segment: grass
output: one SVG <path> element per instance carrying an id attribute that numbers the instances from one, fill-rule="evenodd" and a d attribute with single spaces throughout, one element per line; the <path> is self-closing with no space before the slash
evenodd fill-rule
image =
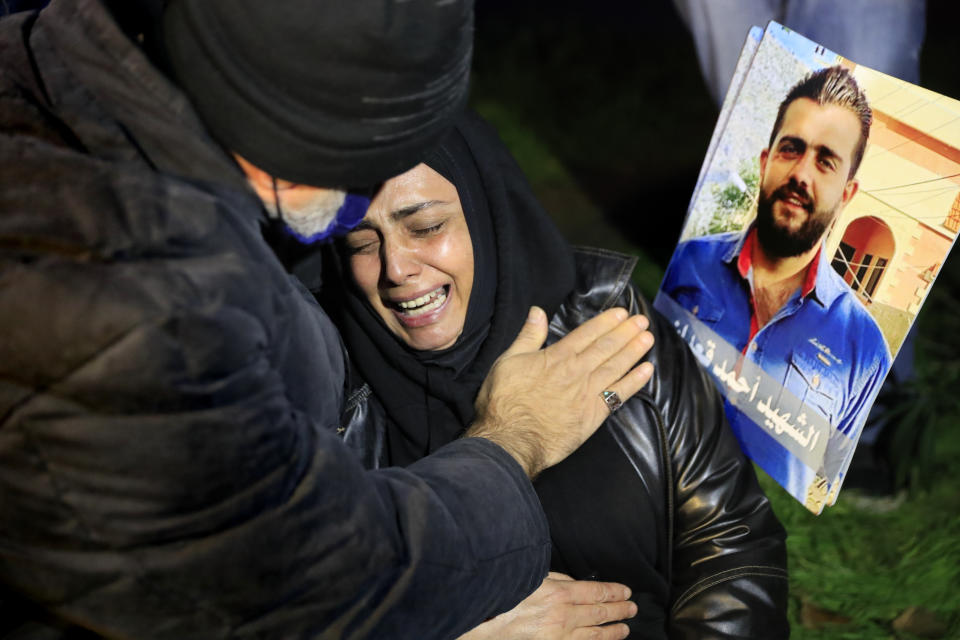
<path id="1" fill-rule="evenodd" d="M 948 626 L 947 638 L 960 638 L 960 471 L 954 463 L 960 453 L 960 437 L 952 415 L 939 423 L 935 463 L 937 480 L 927 489 L 910 492 L 899 507 L 886 511 L 861 506 L 861 495 L 854 490 L 841 491 L 837 504 L 818 517 L 809 513 L 762 472 L 757 472 L 777 514 L 789 532 L 788 545 L 791 595 L 790 616 L 794 639 L 874 639 L 899 637 L 891 630 L 891 622 L 908 607 L 924 606 Z M 821 629 L 805 627 L 800 613 L 803 603 L 850 619 L 830 624 Z"/>

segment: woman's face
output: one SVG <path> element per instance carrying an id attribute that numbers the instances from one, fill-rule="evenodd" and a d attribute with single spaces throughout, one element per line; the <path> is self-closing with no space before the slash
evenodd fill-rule
<path id="1" fill-rule="evenodd" d="M 417 350 L 441 350 L 453 345 L 463 330 L 473 282 L 474 260 L 470 236 L 456 188 L 441 175 L 423 163 L 386 182 L 373 200 L 362 222 L 346 236 L 350 267 L 353 277 L 367 299 L 393 333 Z"/>

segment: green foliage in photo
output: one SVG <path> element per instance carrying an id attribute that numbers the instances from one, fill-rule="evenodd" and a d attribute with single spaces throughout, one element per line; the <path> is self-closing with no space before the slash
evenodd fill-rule
<path id="1" fill-rule="evenodd" d="M 751 219 L 755 200 L 759 185 L 759 166 L 757 161 L 743 164 L 738 172 L 739 181 L 717 182 L 709 183 L 709 196 L 714 203 L 712 216 L 696 228 L 693 237 L 740 230 Z"/>

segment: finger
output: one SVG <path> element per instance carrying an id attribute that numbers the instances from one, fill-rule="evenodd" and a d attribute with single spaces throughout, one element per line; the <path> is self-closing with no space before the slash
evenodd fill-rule
<path id="1" fill-rule="evenodd" d="M 549 571 L 546 579 L 562 581 L 574 581 L 574 579 L 568 575 L 560 572 Z"/>
<path id="2" fill-rule="evenodd" d="M 505 357 L 513 354 L 537 351 L 543 344 L 547 336 L 548 324 L 545 312 L 541 308 L 534 306 L 528 311 L 528 316 L 517 337 L 507 350 L 505 350 L 501 357 Z"/>
<path id="3" fill-rule="evenodd" d="M 582 371 L 593 371 L 600 368 L 620 353 L 622 359 L 624 349 L 631 350 L 635 339 L 644 333 L 649 325 L 649 321 L 646 317 L 638 315 L 629 318 L 605 334 L 599 337 L 579 354 L 576 361 L 576 367 Z M 625 374 L 636 362 L 639 357 L 621 369 L 611 381 Z"/>
<path id="4" fill-rule="evenodd" d="M 620 394 L 620 399 L 624 402 L 646 384 L 653 372 L 653 365 L 640 362 L 650 351 L 654 342 L 653 334 L 645 330 L 593 371 L 590 383 L 589 391 L 599 394 L 603 391 L 612 390 Z M 632 372 L 636 373 L 631 377 Z"/>
<path id="5" fill-rule="evenodd" d="M 599 627 L 591 627 L 576 629 L 568 636 L 572 640 L 622 640 L 629 636 L 629 627 L 621 623 Z"/>
<path id="6" fill-rule="evenodd" d="M 547 348 L 547 352 L 553 356 L 560 358 L 572 357 L 582 352 L 597 340 L 611 331 L 628 318 L 627 310 L 620 308 L 612 308 L 598 315 L 583 323 L 561 339 Z"/>
<path id="7" fill-rule="evenodd" d="M 654 367 L 652 363 L 648 362 L 643 362 L 617 381 L 605 387 L 602 391 L 612 391 L 616 393 L 622 402 L 626 402 L 629 398 L 635 394 L 649 382 L 654 372 Z M 597 397 L 601 403 L 604 403 L 606 411 L 610 411 L 606 403 L 602 396 L 602 392 L 598 392 Z"/>
<path id="8" fill-rule="evenodd" d="M 631 594 L 630 588 L 622 584 L 610 582 L 603 582 L 590 580 L 578 581 L 574 580 L 563 584 L 567 596 L 566 601 L 575 605 L 585 605 L 612 602 L 620 602 L 628 600 Z"/>
<path id="9" fill-rule="evenodd" d="M 597 393 L 608 388 L 625 376 L 636 367 L 641 359 L 648 354 L 654 343 L 654 335 L 648 331 L 644 331 L 635 337 L 614 354 L 605 362 L 595 368 L 593 377 L 590 382 L 598 387 Z M 622 396 L 625 401 L 627 396 Z"/>
<path id="10" fill-rule="evenodd" d="M 597 626 L 629 619 L 637 614 L 637 605 L 630 601 L 584 605 L 576 605 L 573 609 L 570 619 L 570 628 Z"/>

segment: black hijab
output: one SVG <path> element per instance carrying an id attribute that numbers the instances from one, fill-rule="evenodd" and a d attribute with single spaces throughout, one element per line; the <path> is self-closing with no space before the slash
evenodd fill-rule
<path id="1" fill-rule="evenodd" d="M 492 128 L 473 114 L 464 114 L 437 148 L 432 151 L 424 162 L 456 186 L 471 236 L 474 256 L 474 280 L 462 334 L 451 348 L 435 352 L 417 352 L 395 337 L 351 280 L 345 254 L 338 265 L 345 272 L 323 292 L 332 298 L 326 307 L 337 324 L 360 376 L 368 382 L 390 417 L 387 438 L 387 459 L 382 464 L 405 466 L 459 437 L 474 418 L 474 399 L 493 362 L 516 338 L 531 305 L 539 305 L 551 316 L 574 286 L 574 267 L 571 249 L 535 198 L 523 174 Z"/>

